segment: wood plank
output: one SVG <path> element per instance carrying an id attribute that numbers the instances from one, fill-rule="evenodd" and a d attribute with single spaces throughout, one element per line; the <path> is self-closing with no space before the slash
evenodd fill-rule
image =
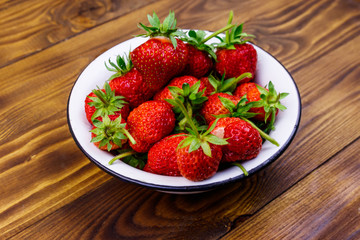
<path id="1" fill-rule="evenodd" d="M 250 1 L 235 6 L 230 2 L 173 2 L 161 1 L 104 24 L 15 63 L 0 69 L 2 89 L 0 93 L 1 106 L 0 111 L 0 157 L 0 181 L 4 184 L 0 188 L 1 199 L 0 228 L 2 236 L 30 236 L 35 237 L 45 233 L 53 237 L 58 229 L 69 229 L 69 236 L 74 235 L 96 236 L 98 229 L 106 228 L 105 236 L 159 236 L 166 236 L 171 228 L 174 236 L 184 236 L 194 231 L 194 236 L 217 238 L 230 230 L 232 222 L 242 215 L 252 214 L 297 182 L 301 178 L 316 168 L 359 136 L 358 113 L 350 113 L 345 106 L 358 104 L 360 90 L 355 87 L 359 76 L 357 53 L 360 49 L 355 43 L 359 38 L 350 38 L 336 49 L 333 41 L 316 45 L 309 45 L 311 37 L 306 32 L 311 24 L 310 18 L 306 17 L 313 11 L 317 14 L 321 10 L 314 0 L 312 11 L 302 14 L 296 9 L 300 2 L 275 1 L 268 4 Z M 277 31 L 277 41 L 269 42 L 266 38 L 271 32 L 258 32 L 258 42 L 271 50 L 292 69 L 296 70 L 294 76 L 304 97 L 304 109 L 300 132 L 284 156 L 266 169 L 240 183 L 204 195 L 186 196 L 173 196 L 144 189 L 112 179 L 89 163 L 77 148 L 67 130 L 66 121 L 66 100 L 72 85 L 80 71 L 97 55 L 119 42 L 138 32 L 136 28 L 128 28 L 129 22 L 145 21 L 146 14 L 157 8 L 163 17 L 171 6 L 176 10 L 184 27 L 203 27 L 213 30 L 222 26 L 230 8 L 234 8 L 241 18 L 247 20 L 251 29 L 268 29 L 263 26 L 273 23 L 273 30 L 283 27 L 283 34 Z M 336 7 L 341 7 L 344 12 L 350 9 L 349 4 L 344 8 L 338 0 L 322 12 L 323 19 L 315 26 L 314 32 L 322 30 L 321 22 L 330 17 Z M 300 15 L 287 25 L 288 21 L 277 22 L 283 12 L 288 13 L 287 17 Z M 205 14 L 196 15 L 200 5 L 202 10 L 208 10 L 219 14 L 207 19 Z M 295 33 L 290 32 L 296 21 L 300 23 L 304 18 L 309 21 Z M 338 21 L 342 22 L 355 12 L 334 15 Z M 291 58 L 288 52 L 297 53 L 298 48 L 307 53 Z M 20 175 L 29 180 L 19 191 Z M 296 39 L 290 42 L 299 44 L 287 44 L 292 35 Z M 355 23 L 351 22 L 346 27 L 352 30 Z M 246 7 L 255 7 L 251 15 Z M 198 15 L 196 23 L 191 18 Z M 83 218 L 89 213 L 92 218 Z M 27 103 L 26 108 L 19 99 Z M 96 223 L 86 222 L 99 219 Z M 278 46 L 286 46 L 285 51 Z M 317 80 L 326 79 L 326 83 Z M 11 81 L 17 81 L 16 87 Z M 80 200 L 74 200 L 85 194 Z M 8 118 L 8 112 L 13 116 Z"/>
<path id="2" fill-rule="evenodd" d="M 0 67 L 11 63 L 36 52 L 38 52 L 48 47 L 77 35 L 78 34 L 116 18 L 123 16 L 133 11 L 146 5 L 150 4 L 156 0 L 138 1 L 140 0 L 124 1 L 113 1 L 107 0 L 103 1 L 69 0 L 49 0 L 45 1 L 41 0 L 33 0 L 31 1 L 7 1 L 0 4 L 0 54 Z"/>
<path id="3" fill-rule="evenodd" d="M 191 236 L 195 239 L 216 239 L 224 235 L 231 230 L 234 223 L 255 213 L 278 196 L 292 188 L 300 180 L 330 159 L 349 144 L 359 137 L 358 115 L 349 114 L 348 110 L 337 103 L 344 102 L 356 105 L 359 101 L 359 91 L 353 87 L 359 74 L 358 70 L 346 75 L 339 83 L 336 79 L 343 74 L 340 70 L 339 76 L 329 77 L 329 81 L 338 82 L 338 87 L 329 88 L 325 95 L 313 102 L 310 107 L 305 107 L 301 130 L 291 146 L 282 157 L 265 169 L 243 181 L 221 189 L 199 195 L 187 196 L 174 196 L 136 187 L 135 188 L 114 179 L 105 183 L 93 192 L 61 208 L 13 237 L 18 238 L 36 238 L 44 234 L 50 237 L 55 235 L 59 229 L 67 228 L 67 232 L 62 237 L 66 238 L 73 235 L 77 238 L 170 238 L 185 238 Z M 327 68 L 325 58 L 331 59 L 332 53 L 335 57 L 340 52 L 350 55 L 351 49 L 347 44 L 314 63 L 314 74 Z M 338 101 L 329 104 L 331 96 Z M 90 218 L 84 218 L 84 214 L 90 214 Z M 307 124 L 311 121 L 317 124 Z M 350 59 L 339 63 L 345 63 Z M 325 138 L 324 132 L 328 133 Z M 97 223 L 92 221 L 98 219 Z"/>
<path id="4" fill-rule="evenodd" d="M 360 141 L 358 140 L 307 176 L 290 190 L 274 200 L 250 218 L 236 223 L 232 232 L 224 236 L 222 239 L 263 239 L 265 235 L 267 239 L 359 239 L 360 235 L 360 171 Z"/>

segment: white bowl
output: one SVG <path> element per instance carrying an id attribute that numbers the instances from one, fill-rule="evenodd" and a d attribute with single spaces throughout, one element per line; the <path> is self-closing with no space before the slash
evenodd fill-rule
<path id="1" fill-rule="evenodd" d="M 90 143 L 91 134 L 90 133 L 91 127 L 85 116 L 84 107 L 84 101 L 87 95 L 97 86 L 102 87 L 104 83 L 112 74 L 104 67 L 104 62 L 109 60 L 109 58 L 115 60 L 117 55 L 121 55 L 128 54 L 130 49 L 133 50 L 148 39 L 139 37 L 130 39 L 115 46 L 105 52 L 99 56 L 86 67 L 75 82 L 68 99 L 68 123 L 70 131 L 76 143 L 83 153 L 94 163 L 103 170 L 108 173 L 125 181 L 137 184 L 160 191 L 172 193 L 197 193 L 213 189 L 239 180 L 245 177 L 242 171 L 239 167 L 233 166 L 219 171 L 212 177 L 206 180 L 199 182 L 193 182 L 181 177 L 175 177 L 152 174 L 135 168 L 120 161 L 116 161 L 111 165 L 107 164 L 114 156 L 106 151 L 99 150 L 93 143 Z M 287 97 L 280 102 L 288 108 L 284 111 L 279 111 L 275 125 L 276 129 L 269 134 L 276 140 L 281 145 L 277 147 L 266 140 L 259 155 L 254 159 L 241 163 L 250 175 L 255 173 L 275 160 L 283 153 L 290 144 L 296 134 L 300 120 L 301 112 L 301 104 L 300 95 L 295 82 L 290 74 L 280 62 L 267 52 L 255 45 L 254 46 L 258 55 L 258 60 L 256 76 L 256 83 L 263 85 L 268 84 L 269 80 L 273 82 L 277 91 L 290 93 Z"/>

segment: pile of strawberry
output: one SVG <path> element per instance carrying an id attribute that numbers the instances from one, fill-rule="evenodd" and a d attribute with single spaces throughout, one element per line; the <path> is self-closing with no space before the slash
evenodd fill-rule
<path id="1" fill-rule="evenodd" d="M 186 31 L 177 29 L 174 13 L 170 12 L 162 24 L 154 12 L 153 16 L 148 15 L 150 27 L 140 23 L 139 27 L 147 32 L 141 36 L 150 37 L 147 41 L 136 48 L 126 56 L 118 56 L 115 62 L 104 63 L 107 69 L 116 72 L 105 83 L 103 88 L 94 89 L 85 99 L 85 110 L 88 121 L 92 124 L 91 141 L 102 150 L 113 152 L 116 156 L 108 163 L 110 164 L 119 159 L 135 167 L 151 173 L 172 176 L 182 176 L 192 181 L 201 181 L 214 175 L 223 164 L 239 164 L 239 162 L 255 158 L 261 150 L 263 141 L 267 140 L 278 146 L 277 142 L 267 134 L 273 129 L 278 111 L 286 109 L 279 101 L 287 95 L 286 93 L 277 93 L 271 81 L 266 88 L 255 83 L 256 79 L 257 53 L 253 46 L 247 42 L 254 36 L 242 32 L 243 25 L 232 25 L 233 14 L 231 11 L 227 25 L 209 36 L 202 30 L 194 30 Z M 218 38 L 218 43 L 206 44 L 211 38 Z M 225 37 L 217 36 L 224 32 Z"/>

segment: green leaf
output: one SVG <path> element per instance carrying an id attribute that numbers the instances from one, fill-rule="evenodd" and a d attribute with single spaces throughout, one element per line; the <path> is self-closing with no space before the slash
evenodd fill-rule
<path id="1" fill-rule="evenodd" d="M 194 138 L 189 147 L 189 148 L 188 152 L 190 153 L 198 149 L 199 149 L 199 148 L 201 144 L 200 139 L 196 138 Z"/>
<path id="2" fill-rule="evenodd" d="M 210 157 L 212 157 L 211 150 L 211 148 L 208 142 L 205 141 L 201 141 L 200 144 L 202 149 L 205 154 L 206 155 Z"/>
<path id="3" fill-rule="evenodd" d="M 229 110 L 232 113 L 236 105 L 229 99 L 219 96 L 218 97 L 225 108 Z"/>
<path id="4" fill-rule="evenodd" d="M 289 95 L 289 93 L 280 93 L 280 99 L 283 99 Z"/>
<path id="5" fill-rule="evenodd" d="M 211 134 L 210 134 L 206 136 L 205 139 L 207 141 L 213 144 L 218 145 L 226 145 L 229 143 L 224 139 L 220 138 L 215 135 Z"/>

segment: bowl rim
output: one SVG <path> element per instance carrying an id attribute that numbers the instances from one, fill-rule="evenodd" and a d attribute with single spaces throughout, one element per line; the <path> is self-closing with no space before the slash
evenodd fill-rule
<path id="1" fill-rule="evenodd" d="M 181 186 L 173 186 L 144 182 L 140 180 L 130 178 L 126 176 L 120 174 L 106 167 L 99 162 L 86 151 L 80 143 L 76 137 L 70 121 L 69 108 L 71 98 L 73 90 L 80 77 L 85 70 L 88 66 L 88 63 L 79 74 L 77 78 L 73 84 L 67 100 L 67 121 L 69 130 L 75 142 L 78 147 L 89 160 L 102 170 L 114 177 L 118 178 L 123 181 L 130 183 L 137 184 L 144 187 L 160 191 L 175 193 L 194 193 L 207 191 L 226 185 L 230 183 L 236 182 L 246 177 L 249 177 L 253 174 L 268 166 L 281 156 L 284 151 L 289 147 L 295 136 L 299 128 L 302 112 L 302 107 L 301 98 L 300 94 L 299 89 L 293 77 L 290 73 L 288 69 L 276 58 L 271 54 L 262 48 L 255 44 L 251 43 L 260 49 L 265 53 L 278 62 L 287 73 L 289 76 L 293 84 L 296 91 L 297 98 L 299 103 L 297 111 L 298 115 L 291 133 L 287 139 L 281 147 L 270 157 L 265 161 L 253 168 L 248 171 L 249 176 L 245 176 L 243 173 L 235 177 L 229 178 L 224 180 L 201 185 Z M 119 43 L 114 46 L 116 46 L 122 43 Z M 91 62 L 95 60 L 93 59 Z"/>

